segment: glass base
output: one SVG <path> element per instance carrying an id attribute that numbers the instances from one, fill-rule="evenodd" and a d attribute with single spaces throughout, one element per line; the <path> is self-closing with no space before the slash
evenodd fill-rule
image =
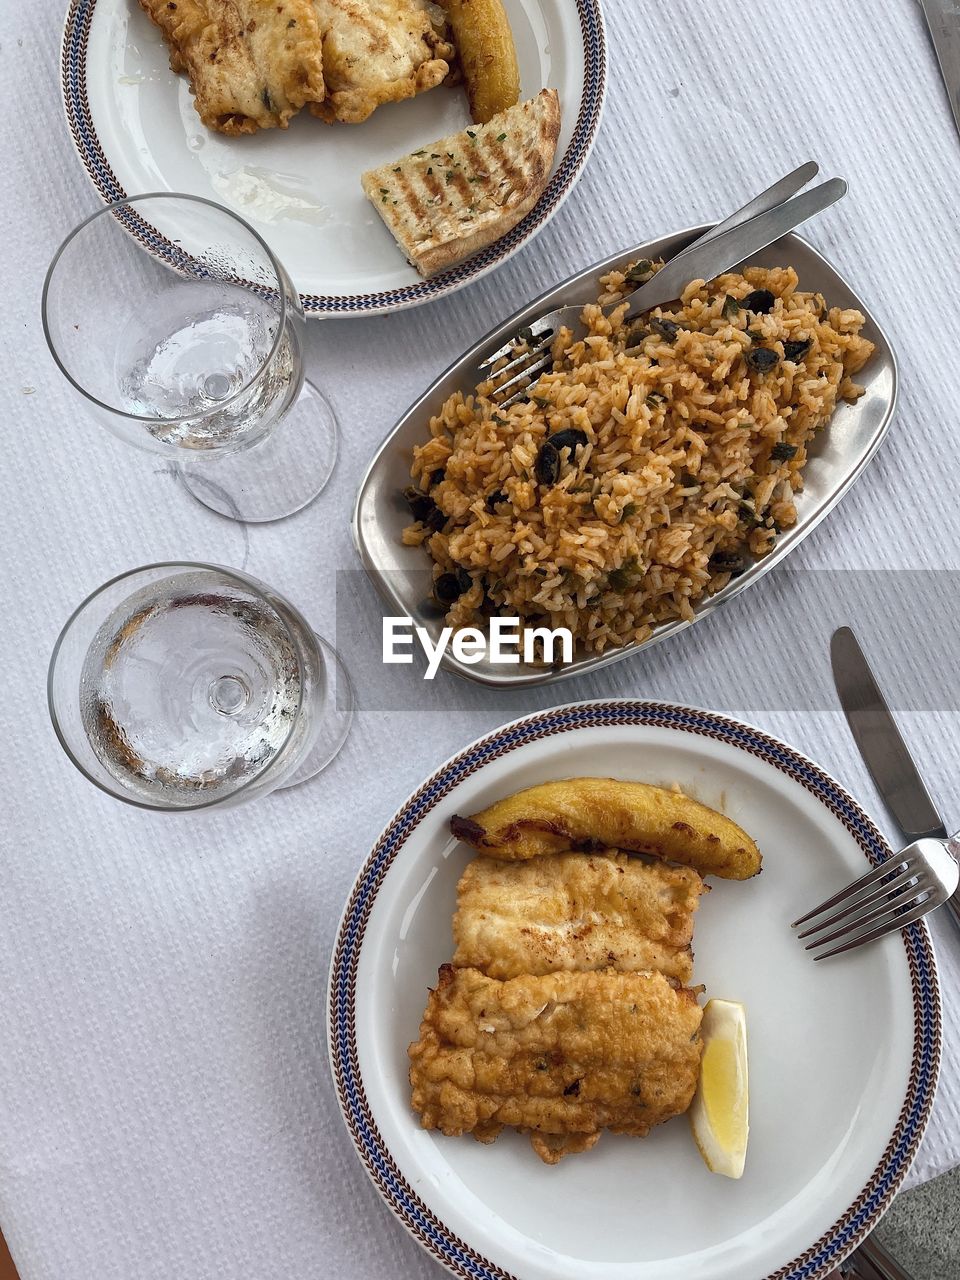
<path id="1" fill-rule="evenodd" d="M 322 492 L 335 467 L 338 450 L 338 429 L 335 413 L 323 394 L 312 384 L 305 380 L 300 395 L 265 439 L 253 447 L 221 458 L 207 458 L 179 466 L 179 476 L 188 492 L 201 503 L 224 517 L 243 522 L 260 523 L 282 519 L 303 509 Z"/>
<path id="2" fill-rule="evenodd" d="M 347 738 L 355 710 L 355 695 L 352 680 L 336 649 L 319 634 L 314 633 L 324 661 L 325 689 L 317 736 L 305 760 L 293 774 L 278 785 L 278 790 L 297 786 L 316 776 L 334 760 Z"/>

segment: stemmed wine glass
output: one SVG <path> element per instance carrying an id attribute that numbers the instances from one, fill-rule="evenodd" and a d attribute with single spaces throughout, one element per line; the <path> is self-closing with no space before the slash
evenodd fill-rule
<path id="1" fill-rule="evenodd" d="M 351 680 L 333 646 L 315 634 L 291 603 L 259 581 L 234 570 L 198 563 L 159 563 L 125 572 L 97 589 L 73 612 L 57 640 L 48 672 L 48 702 L 54 729 L 67 755 L 89 780 L 114 797 L 145 809 L 179 811 L 230 805 L 312 778 L 336 756 L 348 734 L 354 704 Z"/>
<path id="2" fill-rule="evenodd" d="M 102 208 L 71 232 L 50 264 L 43 290 L 42 319 L 48 346 L 60 369 L 112 432 L 131 443 L 169 457 L 192 495 L 224 516 L 251 522 L 274 520 L 300 510 L 318 495 L 333 470 L 337 452 L 337 424 L 332 408 L 317 388 L 303 378 L 303 347 L 305 320 L 298 293 L 268 245 L 242 218 L 213 202 L 186 194 L 160 193 L 133 197 Z"/>

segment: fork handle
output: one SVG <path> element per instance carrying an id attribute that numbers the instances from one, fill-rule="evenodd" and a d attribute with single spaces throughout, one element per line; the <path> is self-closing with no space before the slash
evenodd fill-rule
<path id="1" fill-rule="evenodd" d="M 675 261 L 695 248 L 779 205 L 797 193 L 817 175 L 820 166 L 815 162 L 811 161 L 803 164 L 780 179 L 736 211 L 701 235 L 670 260 Z"/>
<path id="2" fill-rule="evenodd" d="M 678 298 L 691 279 L 709 280 L 731 269 L 841 198 L 848 188 L 842 179 L 834 178 L 753 218 L 674 258 L 648 282 L 620 302 L 629 301 L 629 314 L 639 314 Z"/>

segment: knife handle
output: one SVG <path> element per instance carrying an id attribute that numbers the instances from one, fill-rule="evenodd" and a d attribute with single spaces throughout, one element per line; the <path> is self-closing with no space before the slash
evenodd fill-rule
<path id="1" fill-rule="evenodd" d="M 671 263 L 690 253 L 696 248 L 772 209 L 777 207 L 796 194 L 816 176 L 819 170 L 817 163 L 810 161 L 800 166 L 786 175 L 739 209 L 712 227 L 670 259 Z"/>
<path id="2" fill-rule="evenodd" d="M 730 270 L 843 197 L 847 189 L 846 181 L 835 177 L 699 245 L 669 261 L 649 282 L 621 301 L 629 302 L 629 315 L 639 314 L 678 298 L 692 279 L 710 280 Z"/>
<path id="3" fill-rule="evenodd" d="M 878 1280 L 914 1280 L 871 1235 L 867 1237 L 852 1256 L 855 1261 L 862 1258 L 870 1269 L 864 1273 L 864 1280 L 873 1280 L 873 1276 Z"/>

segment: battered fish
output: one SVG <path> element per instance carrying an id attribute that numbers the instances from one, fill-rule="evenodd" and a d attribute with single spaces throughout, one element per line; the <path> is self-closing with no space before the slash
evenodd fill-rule
<path id="1" fill-rule="evenodd" d="M 524 974 L 540 975 L 556 971 L 611 969 L 626 971 L 657 970 L 685 985 L 691 981 L 693 965 L 691 946 L 695 914 L 704 885 L 696 870 L 645 863 L 641 859 L 613 851 L 603 855 L 569 853 L 548 855 L 524 861 L 502 861 L 479 856 L 468 865 L 458 884 L 458 909 L 454 918 L 455 965 L 476 968 L 491 978 L 508 979 Z"/>
<path id="2" fill-rule="evenodd" d="M 454 835 L 484 853 L 503 859 L 523 859 L 570 849 L 585 851 L 612 848 L 645 853 L 694 867 L 703 875 L 713 874 L 723 878 L 746 879 L 761 871 L 761 852 L 748 834 L 729 818 L 678 792 L 638 782 L 604 778 L 581 777 L 541 784 L 514 794 L 469 817 L 455 816 L 449 824 Z"/>
<path id="3" fill-rule="evenodd" d="M 699 1030 L 702 1015 L 695 990 L 677 989 L 660 973 L 557 973 L 498 981 L 476 971 L 443 965 L 437 988 L 431 992 L 417 1042 L 409 1046 L 412 1101 L 424 1127 L 455 1136 L 470 1132 L 481 1142 L 492 1142 L 505 1125 L 529 1132 L 534 1149 L 545 1163 L 556 1164 L 563 1155 L 593 1146 L 602 1129 L 638 1136 L 687 1109 L 694 1094 L 702 1054 Z"/>
<path id="4" fill-rule="evenodd" d="M 323 34 L 323 69 L 326 92 L 323 103 L 310 109 L 327 121 L 362 122 L 381 104 L 408 98 L 439 85 L 449 73 L 454 50 L 436 30 L 422 0 L 313 0 Z"/>
<path id="5" fill-rule="evenodd" d="M 171 50 L 171 69 L 188 75 L 198 114 L 207 127 L 228 135 L 241 135 L 272 127 L 286 128 L 290 118 L 305 104 L 320 102 L 324 96 L 321 26 L 312 0 L 140 0 L 141 6 L 164 33 Z"/>

